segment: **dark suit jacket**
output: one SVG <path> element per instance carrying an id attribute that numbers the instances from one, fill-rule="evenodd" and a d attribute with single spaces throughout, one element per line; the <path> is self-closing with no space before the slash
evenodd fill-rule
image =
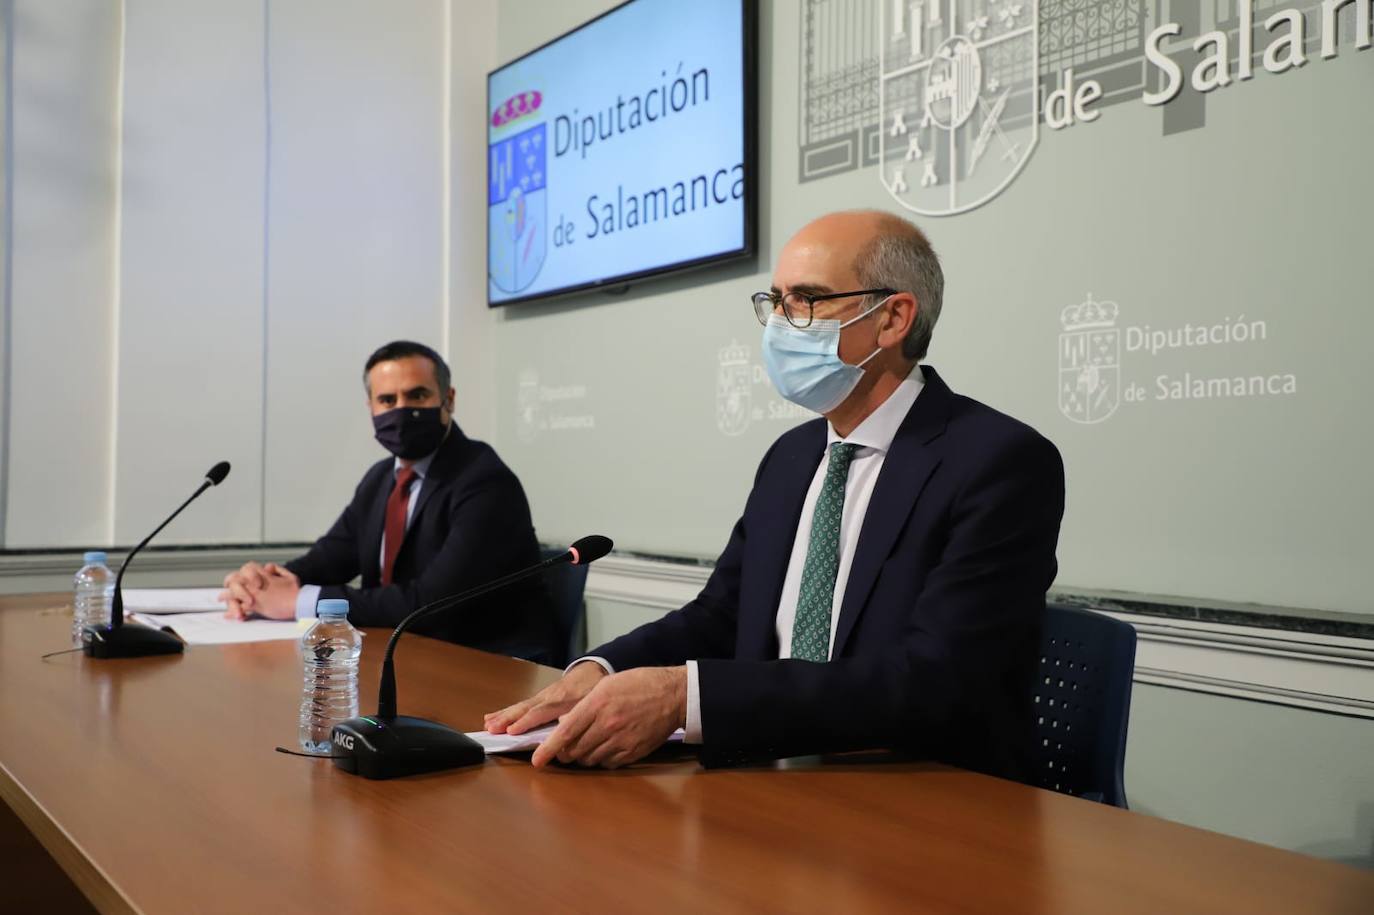
<path id="1" fill-rule="evenodd" d="M 824 452 L 828 427 L 820 419 L 786 432 L 764 456 L 744 510 L 703 591 L 688 605 L 592 651 L 620 669 L 698 661 L 704 762 L 710 764 L 877 747 L 901 748 L 959 766 L 1011 778 L 1028 778 L 1032 731 L 1031 687 L 1037 664 L 1045 594 L 1056 573 L 1055 547 L 1064 503 L 1063 467 L 1056 447 L 1029 427 L 949 389 L 932 368 L 924 367 L 925 387 L 904 420 L 887 454 L 864 519 L 837 623 L 834 649 L 829 663 L 777 659 L 776 611 L 805 495 Z"/>
<path id="2" fill-rule="evenodd" d="M 488 445 L 465 437 L 455 423 L 429 467 L 393 570 L 393 585 L 380 584 L 380 554 L 386 502 L 394 484 L 393 459 L 381 460 L 367 471 L 349 504 L 328 532 L 303 556 L 285 564 L 305 584 L 322 585 L 321 598 L 344 598 L 350 602 L 350 620 L 358 626 L 394 627 L 412 611 L 425 604 L 484 583 L 538 562 L 540 554 L 526 498 L 518 480 Z M 537 578 L 417 622 L 413 631 L 482 649 L 537 660 L 553 658 L 554 615 L 546 586 Z M 361 574 L 361 588 L 346 584 Z"/>

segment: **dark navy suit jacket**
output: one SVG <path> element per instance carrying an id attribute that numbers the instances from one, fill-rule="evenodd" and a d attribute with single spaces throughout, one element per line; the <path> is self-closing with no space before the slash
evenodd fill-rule
<path id="1" fill-rule="evenodd" d="M 1032 720 L 1031 693 L 1047 590 L 1056 575 L 1055 549 L 1064 503 L 1063 467 L 1057 449 L 1033 429 L 969 398 L 952 393 L 932 368 L 924 367 L 925 387 L 906 416 L 885 458 L 864 518 L 842 604 L 830 662 L 778 659 L 775 617 L 805 495 L 826 447 L 827 423 L 818 419 L 785 433 L 764 456 L 744 510 L 701 595 L 686 606 L 588 653 L 606 658 L 617 669 L 698 661 L 704 763 L 713 764 L 853 749 L 898 748 L 974 770 L 1016 779 L 1029 778 Z"/>
<path id="2" fill-rule="evenodd" d="M 455 423 L 431 462 L 394 565 L 392 585 L 380 585 L 380 558 L 387 499 L 394 485 L 394 462 L 390 457 L 370 467 L 358 486 L 353 499 L 328 532 L 303 556 L 285 564 L 305 584 L 322 585 L 321 598 L 344 598 L 350 602 L 350 619 L 355 625 L 393 627 L 416 608 L 540 562 L 540 553 L 525 494 L 517 478 L 487 444 L 466 438 Z M 542 661 L 554 658 L 554 615 L 546 586 L 538 578 L 417 622 L 413 631 L 482 649 Z M 361 588 L 346 584 L 361 575 Z"/>

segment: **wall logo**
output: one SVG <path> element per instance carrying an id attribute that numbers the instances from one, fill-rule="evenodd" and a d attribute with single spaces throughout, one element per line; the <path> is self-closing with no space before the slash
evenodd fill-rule
<path id="1" fill-rule="evenodd" d="M 921 0 L 909 3 L 882 4 L 879 73 L 878 178 L 896 202 L 919 215 L 955 215 L 978 207 L 1000 193 L 1023 168 L 1038 140 L 1039 108 L 1039 0 Z"/>
<path id="2" fill-rule="evenodd" d="M 489 278 L 496 287 L 505 293 L 517 293 L 529 287 L 538 275 L 547 254 L 547 193 L 546 189 L 547 159 L 546 125 L 542 121 L 510 135 L 495 139 L 489 144 Z M 518 94 L 497 107 L 491 115 L 492 138 L 505 133 L 517 122 L 537 115 L 542 103 L 542 93 L 530 91 Z"/>
<path id="3" fill-rule="evenodd" d="M 596 429 L 595 416 L 585 411 L 589 392 L 585 384 L 543 384 L 535 369 L 525 369 L 519 374 L 516 389 L 516 435 L 521 442 L 528 444 L 543 435 Z"/>
<path id="4" fill-rule="evenodd" d="M 1092 424 L 1105 420 L 1117 410 L 1121 397 L 1121 335 L 1116 325 L 1119 309 L 1115 302 L 1095 302 L 1090 295 L 1082 304 L 1065 307 L 1061 313 L 1062 332 L 1059 337 L 1059 408 L 1063 415 L 1074 422 Z"/>
<path id="5" fill-rule="evenodd" d="M 716 420 L 719 431 L 727 436 L 738 436 L 747 430 L 751 420 L 753 369 L 750 363 L 748 348 L 732 340 L 730 344 L 718 350 L 719 364 L 717 379 Z"/>
<path id="6" fill-rule="evenodd" d="M 1294 396 L 1298 391 L 1298 376 L 1268 363 L 1269 321 L 1243 316 L 1203 319 L 1196 316 L 1203 308 L 1190 308 L 1191 317 L 1183 323 L 1164 326 L 1118 324 L 1119 309 L 1116 303 L 1095 301 L 1090 294 L 1084 302 L 1064 308 L 1060 314 L 1063 331 L 1059 336 L 1058 381 L 1058 408 L 1067 419 L 1082 424 L 1097 424 L 1114 415 L 1123 404 L 1162 404 Z M 1123 372 L 1123 357 L 1129 361 L 1134 374 Z"/>

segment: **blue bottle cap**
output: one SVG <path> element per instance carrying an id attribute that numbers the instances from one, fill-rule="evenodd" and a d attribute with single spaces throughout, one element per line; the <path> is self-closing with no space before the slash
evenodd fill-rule
<path id="1" fill-rule="evenodd" d="M 317 617 L 324 619 L 346 619 L 349 608 L 349 601 L 342 599 L 326 599 L 317 601 L 316 609 Z"/>
<path id="2" fill-rule="evenodd" d="M 94 564 L 98 563 L 102 564 L 107 561 L 107 553 L 104 551 L 89 551 L 84 553 L 83 560 L 86 564 Z"/>

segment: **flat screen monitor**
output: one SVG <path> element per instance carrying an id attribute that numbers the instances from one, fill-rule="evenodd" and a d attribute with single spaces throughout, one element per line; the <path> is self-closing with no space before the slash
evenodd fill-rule
<path id="1" fill-rule="evenodd" d="M 756 8 L 754 0 L 632 0 L 488 74 L 488 302 L 492 306 L 540 300 L 753 255 L 755 246 L 757 197 L 755 176 Z"/>

